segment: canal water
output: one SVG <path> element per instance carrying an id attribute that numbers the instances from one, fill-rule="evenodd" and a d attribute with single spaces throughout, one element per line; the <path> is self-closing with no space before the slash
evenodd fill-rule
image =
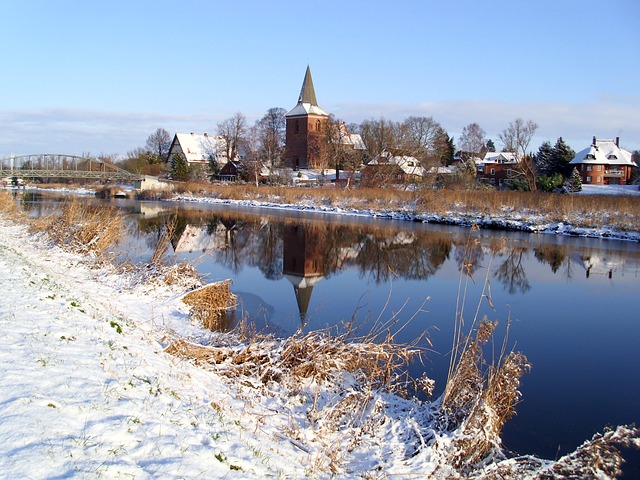
<path id="1" fill-rule="evenodd" d="M 494 348 L 498 354 L 509 323 L 508 346 L 527 355 L 533 369 L 522 378 L 522 401 L 517 407 L 517 415 L 506 424 L 502 439 L 510 451 L 553 459 L 572 450 L 606 426 L 640 422 L 640 249 L 638 243 L 617 241 L 493 231 L 317 213 L 222 206 L 117 200 L 109 202 L 128 213 L 129 231 L 123 249 L 141 261 L 150 256 L 161 229 L 169 222 L 175 226 L 168 255 L 175 259 L 192 261 L 209 281 L 231 278 L 233 290 L 240 298 L 237 311 L 228 317 L 227 329 L 242 318 L 251 320 L 258 330 L 282 336 L 325 327 L 344 328 L 346 323 L 357 334 L 391 331 L 398 342 L 409 343 L 421 337 L 422 361 L 411 364 L 410 373 L 417 377 L 424 372 L 436 381 L 436 395 L 442 391 L 448 371 L 456 312 L 460 313 L 469 327 L 476 317 L 499 321 Z M 57 199 L 35 195 L 23 200 L 34 215 L 51 210 Z M 625 478 L 640 478 L 640 454 L 625 450 Z"/>

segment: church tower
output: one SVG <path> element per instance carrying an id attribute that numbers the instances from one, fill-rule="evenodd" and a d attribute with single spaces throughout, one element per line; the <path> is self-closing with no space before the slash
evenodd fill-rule
<path id="1" fill-rule="evenodd" d="M 315 168 L 321 163 L 324 139 L 323 134 L 329 115 L 318 106 L 310 69 L 308 65 L 297 104 L 286 116 L 286 141 L 284 158 L 287 164 L 294 169 L 303 168 Z"/>

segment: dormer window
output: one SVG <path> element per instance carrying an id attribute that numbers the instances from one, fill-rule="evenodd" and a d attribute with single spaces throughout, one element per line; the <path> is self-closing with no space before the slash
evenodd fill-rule
<path id="1" fill-rule="evenodd" d="M 614 154 L 612 154 L 607 157 L 607 158 L 611 160 L 617 160 L 617 156 Z"/>
<path id="2" fill-rule="evenodd" d="M 594 155 L 590 153 L 585 156 L 586 161 L 587 160 L 595 160 L 595 155 Z"/>

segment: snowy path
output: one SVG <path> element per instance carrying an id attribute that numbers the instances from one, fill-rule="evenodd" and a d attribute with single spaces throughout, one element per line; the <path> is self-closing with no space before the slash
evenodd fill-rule
<path id="1" fill-rule="evenodd" d="M 0 474 L 5 478 L 250 478 L 305 476 L 298 460 L 287 461 L 285 454 L 271 451 L 276 445 L 271 437 L 267 443 L 249 426 L 238 421 L 239 415 L 225 413 L 243 406 L 231 398 L 214 376 L 166 355 L 157 340 L 167 328 L 156 320 L 162 316 L 163 305 L 154 305 L 151 298 L 129 294 L 104 272 L 88 269 L 73 256 L 52 248 L 41 250 L 34 246 L 22 227 L 9 226 L 0 220 L 0 286 L 2 290 L 0 320 Z M 164 308 L 170 313 L 171 302 L 169 297 Z"/>

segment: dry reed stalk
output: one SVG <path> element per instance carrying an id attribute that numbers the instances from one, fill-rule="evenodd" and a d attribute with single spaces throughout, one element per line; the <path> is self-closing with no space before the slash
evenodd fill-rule
<path id="1" fill-rule="evenodd" d="M 124 230 L 124 222 L 115 208 L 103 208 L 84 205 L 76 201 L 64 205 L 59 214 L 54 214 L 47 217 L 42 217 L 32 223 L 32 229 L 45 231 L 54 242 L 80 253 L 89 254 L 100 256 L 109 248 L 118 243 Z"/>
<path id="2" fill-rule="evenodd" d="M 149 263 L 156 264 L 161 263 L 168 248 L 177 226 L 177 215 L 173 215 L 171 219 L 165 222 L 160 231 L 158 240 L 157 241 L 151 258 Z"/>
<path id="3" fill-rule="evenodd" d="M 188 293 L 182 299 L 183 302 L 191 307 L 190 314 L 193 318 L 201 322 L 205 328 L 216 330 L 220 330 L 220 321 L 224 313 L 232 309 L 235 309 L 237 305 L 237 296 L 231 293 L 230 287 L 231 281 L 229 280 L 222 281 L 210 284 Z"/>
<path id="4" fill-rule="evenodd" d="M 21 212 L 13 196 L 9 192 L 5 191 L 0 191 L 0 214 L 7 219 L 16 220 L 20 219 L 22 221 L 27 218 L 25 214 Z"/>

